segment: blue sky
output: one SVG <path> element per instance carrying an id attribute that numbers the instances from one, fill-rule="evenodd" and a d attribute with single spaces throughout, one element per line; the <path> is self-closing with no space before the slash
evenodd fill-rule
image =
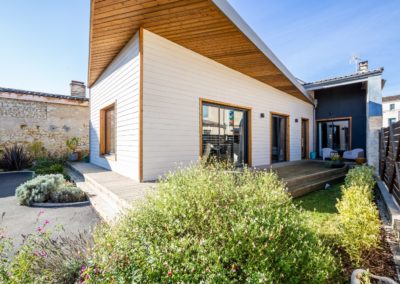
<path id="1" fill-rule="evenodd" d="M 370 62 L 370 68 L 385 67 L 384 78 L 388 81 L 383 94 L 388 95 L 400 94 L 400 0 L 361 0 L 357 1 L 339 0 L 283 0 L 266 1 L 254 0 L 229 0 L 231 4 L 265 42 L 296 77 L 306 81 L 312 81 L 355 72 L 355 66 L 348 63 L 353 53 Z M 69 94 L 69 83 L 72 79 L 86 82 L 87 76 L 88 48 L 89 0 L 14 0 L 10 1 L 2 0 L 0 4 L 0 86 L 65 94 Z"/>

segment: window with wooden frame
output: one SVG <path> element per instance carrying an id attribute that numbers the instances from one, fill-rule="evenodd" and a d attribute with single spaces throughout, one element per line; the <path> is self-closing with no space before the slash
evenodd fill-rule
<path id="1" fill-rule="evenodd" d="M 115 104 L 108 106 L 100 110 L 100 156 L 110 157 L 115 159 L 116 147 L 116 133 L 115 112 Z"/>

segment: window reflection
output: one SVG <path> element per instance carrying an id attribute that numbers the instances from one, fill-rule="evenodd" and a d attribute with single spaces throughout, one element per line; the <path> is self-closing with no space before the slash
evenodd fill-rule
<path id="1" fill-rule="evenodd" d="M 248 114 L 247 111 L 217 105 L 203 104 L 202 133 L 203 159 L 208 160 L 213 156 L 219 160 L 233 162 L 237 166 L 241 166 L 247 162 L 247 142 L 247 118 Z"/>

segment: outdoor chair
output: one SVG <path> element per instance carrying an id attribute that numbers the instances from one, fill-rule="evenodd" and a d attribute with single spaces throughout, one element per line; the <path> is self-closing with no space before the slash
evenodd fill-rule
<path id="1" fill-rule="evenodd" d="M 352 160 L 356 160 L 358 158 L 364 158 L 364 150 L 360 148 L 357 148 L 349 151 L 345 151 L 343 154 L 343 158 L 345 159 Z"/>
<path id="2" fill-rule="evenodd" d="M 325 160 L 327 159 L 325 158 L 331 158 L 331 154 L 337 152 L 330 148 L 323 148 L 322 151 L 322 159 Z"/>

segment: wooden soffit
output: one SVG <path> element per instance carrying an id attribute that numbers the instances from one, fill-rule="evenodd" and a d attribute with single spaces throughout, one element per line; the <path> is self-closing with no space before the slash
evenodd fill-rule
<path id="1" fill-rule="evenodd" d="M 169 40 L 222 64 L 305 101 L 310 102 L 305 90 L 283 65 L 261 41 L 225 0 L 92 0 L 91 5 L 89 67 L 88 83 L 90 87 L 137 31 L 142 27 Z"/>

